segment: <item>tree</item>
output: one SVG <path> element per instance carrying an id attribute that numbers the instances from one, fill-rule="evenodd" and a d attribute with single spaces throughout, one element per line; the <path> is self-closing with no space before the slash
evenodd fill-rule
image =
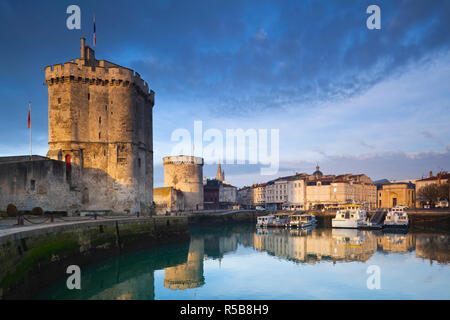
<path id="1" fill-rule="evenodd" d="M 435 208 L 435 203 L 438 201 L 440 193 L 439 188 L 437 184 L 429 184 L 419 189 L 417 194 L 419 198 L 429 201 L 430 203 L 431 208 Z"/>
<path id="2" fill-rule="evenodd" d="M 450 191 L 450 182 L 447 182 L 447 183 L 439 185 L 438 190 L 439 188 L 439 196 L 440 200 L 445 200 L 449 201 Z"/>

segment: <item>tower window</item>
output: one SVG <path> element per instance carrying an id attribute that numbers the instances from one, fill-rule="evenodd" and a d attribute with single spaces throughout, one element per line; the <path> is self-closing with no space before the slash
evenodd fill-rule
<path id="1" fill-rule="evenodd" d="M 88 100 L 90 100 L 90 93 L 88 93 Z"/>
<path id="2" fill-rule="evenodd" d="M 105 111 L 107 111 L 107 107 L 108 108 L 106 104 L 105 106 Z"/>
<path id="3" fill-rule="evenodd" d="M 98 138 L 101 139 L 101 133 L 99 131 Z"/>
<path id="4" fill-rule="evenodd" d="M 141 168 L 141 160 L 142 159 L 138 158 L 138 167 Z"/>
<path id="5" fill-rule="evenodd" d="M 101 117 L 99 117 L 99 126 L 101 123 Z"/>
<path id="6" fill-rule="evenodd" d="M 57 100 L 59 105 L 60 103 L 61 105 L 61 98 L 58 98 Z"/>
<path id="7" fill-rule="evenodd" d="M 30 187 L 31 191 L 34 191 L 35 189 L 35 180 L 31 180 Z"/>

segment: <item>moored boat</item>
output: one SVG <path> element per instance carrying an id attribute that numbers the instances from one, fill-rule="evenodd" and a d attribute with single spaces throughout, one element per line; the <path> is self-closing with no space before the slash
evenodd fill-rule
<path id="1" fill-rule="evenodd" d="M 292 228 L 304 228 L 311 227 L 317 224 L 317 221 L 315 216 L 310 214 L 303 214 L 301 215 L 291 215 L 289 218 L 289 226 Z"/>
<path id="2" fill-rule="evenodd" d="M 268 216 L 262 216 L 257 218 L 257 227 L 267 227 L 270 225 L 272 225 L 275 219 L 275 216 L 271 215 L 266 215 Z"/>
<path id="3" fill-rule="evenodd" d="M 408 228 L 409 224 L 409 221 L 407 213 L 405 212 L 403 207 L 394 207 L 389 210 L 384 221 L 384 227 L 387 228 L 397 228 L 404 229 Z"/>
<path id="4" fill-rule="evenodd" d="M 366 210 L 359 206 L 349 206 L 348 208 L 341 210 L 337 210 L 335 218 L 332 219 L 332 228 L 363 228 L 368 226 L 369 224 L 367 216 Z"/>

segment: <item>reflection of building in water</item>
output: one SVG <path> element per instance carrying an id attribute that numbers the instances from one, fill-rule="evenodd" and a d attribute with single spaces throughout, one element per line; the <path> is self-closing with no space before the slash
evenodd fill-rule
<path id="1" fill-rule="evenodd" d="M 238 246 L 239 238 L 239 233 L 234 234 L 221 237 L 219 237 L 216 235 L 205 235 L 205 253 L 210 257 L 214 259 L 222 258 L 225 253 L 230 252 L 236 251 Z"/>
<path id="2" fill-rule="evenodd" d="M 440 263 L 444 263 L 446 264 L 450 262 L 450 235 L 417 235 L 416 238 L 416 256 L 425 259 L 429 259 L 431 264 L 433 260 L 434 260 Z"/>
<path id="3" fill-rule="evenodd" d="M 189 288 L 196 288 L 202 286 L 204 283 L 203 268 L 204 246 L 204 238 L 196 238 L 192 237 L 189 248 L 188 258 L 186 263 L 173 267 L 165 268 L 165 275 L 164 286 L 173 290 L 179 289 L 182 290 Z"/>
<path id="4" fill-rule="evenodd" d="M 267 251 L 275 256 L 297 261 L 306 262 L 314 262 L 322 260 L 367 261 L 377 249 L 377 243 L 375 235 L 369 232 L 354 230 L 347 230 L 328 229 L 324 230 L 316 230 L 307 236 L 294 236 L 287 231 L 269 234 L 255 234 L 254 243 L 254 247 L 258 250 L 263 251 Z"/>
<path id="5" fill-rule="evenodd" d="M 396 252 L 408 252 L 414 249 L 415 243 L 415 237 L 411 234 L 384 234 L 378 238 L 378 244 L 379 248 L 383 251 Z"/>
<path id="6" fill-rule="evenodd" d="M 146 273 L 137 277 L 129 279 L 114 285 L 95 295 L 90 298 L 96 300 L 154 300 L 154 271 Z"/>

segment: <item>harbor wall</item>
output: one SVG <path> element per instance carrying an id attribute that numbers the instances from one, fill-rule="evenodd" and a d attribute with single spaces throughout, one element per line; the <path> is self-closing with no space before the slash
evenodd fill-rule
<path id="1" fill-rule="evenodd" d="M 21 228 L 16 232 L 4 233 L 0 238 L 0 299 L 22 299 L 32 297 L 34 291 L 59 278 L 66 276 L 67 267 L 72 264 L 80 266 L 100 260 L 119 253 L 164 244 L 189 240 L 188 222 L 186 217 L 154 217 L 152 218 L 138 218 L 106 219 L 99 220 Z M 52 279 L 48 277 L 41 277 L 41 273 L 50 274 Z"/>
<path id="2" fill-rule="evenodd" d="M 239 210 L 237 211 L 233 211 L 226 213 L 219 214 L 209 213 L 194 212 L 193 214 L 188 216 L 189 224 L 192 225 L 209 225 L 222 225 L 226 224 L 247 223 L 253 222 L 256 223 L 257 217 L 267 215 L 268 213 L 264 211 L 246 210 Z"/>

